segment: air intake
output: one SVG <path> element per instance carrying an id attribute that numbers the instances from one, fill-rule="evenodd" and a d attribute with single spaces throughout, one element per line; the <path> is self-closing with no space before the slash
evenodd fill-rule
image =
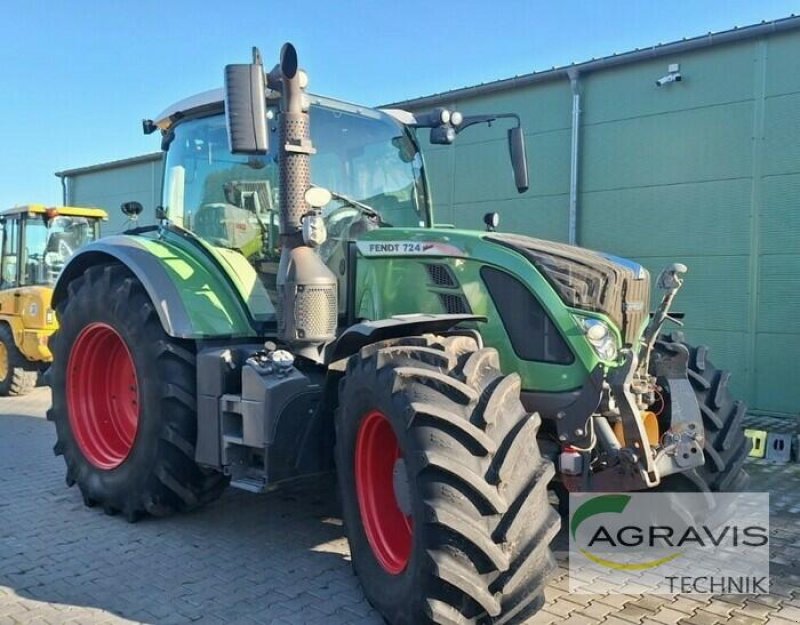
<path id="1" fill-rule="evenodd" d="M 450 288 L 455 289 L 459 286 L 451 268 L 444 264 L 425 264 L 429 279 L 431 285 L 441 288 Z"/>

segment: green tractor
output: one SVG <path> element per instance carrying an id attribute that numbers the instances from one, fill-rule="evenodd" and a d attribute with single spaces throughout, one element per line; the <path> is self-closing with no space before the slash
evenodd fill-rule
<path id="1" fill-rule="evenodd" d="M 555 563 L 549 547 L 561 521 L 548 492 L 739 489 L 747 478 L 741 468 L 749 447 L 740 426 L 746 408 L 728 395 L 728 374 L 714 368 L 705 349 L 661 333 L 686 268 L 673 264 L 657 278 L 664 297 L 651 314 L 649 273 L 634 262 L 566 245 L 492 231 L 468 231 L 435 226 L 417 135 L 424 128 L 433 143 L 448 144 L 474 123 L 511 122 L 508 136 L 513 175 L 520 193 L 529 186 L 523 134 L 515 114 L 467 116 L 441 109 L 423 115 L 365 108 L 308 94 L 295 49 L 287 43 L 275 68 L 266 73 L 256 50 L 253 63 L 226 66 L 224 91 L 209 92 L 178 103 L 144 126 L 145 132 L 160 131 L 166 156 L 160 224 L 91 243 L 72 258 L 57 282 L 53 299 L 60 326 L 52 341 L 52 418 L 58 431 L 55 452 L 65 457 L 68 485 L 78 484 L 85 503 L 133 519 L 189 510 L 217 498 L 228 485 L 260 492 L 288 479 L 337 469 L 343 517 L 354 566 L 367 598 L 390 624 L 521 623 L 542 605 L 544 584 Z"/>

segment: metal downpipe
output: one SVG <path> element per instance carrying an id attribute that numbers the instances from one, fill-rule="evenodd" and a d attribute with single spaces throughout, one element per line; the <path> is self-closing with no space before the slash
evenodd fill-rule
<path id="1" fill-rule="evenodd" d="M 69 206 L 67 186 L 67 180 L 65 175 L 55 174 L 60 179 L 62 190 L 62 206 Z"/>
<path id="2" fill-rule="evenodd" d="M 579 72 L 571 68 L 568 72 L 572 94 L 572 112 L 570 168 L 569 208 L 568 231 L 568 242 L 573 245 L 577 244 L 577 234 L 578 186 L 580 147 L 579 136 L 581 105 L 579 78 Z"/>

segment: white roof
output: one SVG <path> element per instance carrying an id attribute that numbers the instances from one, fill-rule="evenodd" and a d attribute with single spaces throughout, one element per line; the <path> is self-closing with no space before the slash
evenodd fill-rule
<path id="1" fill-rule="evenodd" d="M 224 102 L 224 91 L 221 87 L 199 93 L 174 103 L 159 114 L 154 120 L 155 125 L 161 130 L 165 130 L 172 126 L 174 122 L 173 116 L 177 114 L 200 110 L 206 108 L 210 109 L 221 107 Z M 361 106 L 327 98 L 321 96 L 311 95 L 311 102 L 342 108 L 352 109 L 365 114 L 375 110 L 369 107 Z M 402 124 L 414 123 L 415 119 L 413 113 L 397 108 L 388 108 L 384 109 L 376 109 L 389 116 Z"/>
<path id="2" fill-rule="evenodd" d="M 224 91 L 221 87 L 216 89 L 208 90 L 181 100 L 168 107 L 157 116 L 154 120 L 156 126 L 163 130 L 167 129 L 171 126 L 173 122 L 172 118 L 175 114 L 206 107 L 212 107 L 223 104 L 224 98 Z"/>

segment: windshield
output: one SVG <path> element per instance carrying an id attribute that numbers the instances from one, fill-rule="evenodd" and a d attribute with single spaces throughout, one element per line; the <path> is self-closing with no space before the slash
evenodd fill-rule
<path id="1" fill-rule="evenodd" d="M 276 160 L 278 136 L 274 109 L 269 111 L 271 153 L 262 157 L 233 155 L 229 152 L 225 120 L 222 114 L 182 122 L 177 127 L 166 158 L 163 204 L 171 221 L 194 232 L 213 245 L 237 250 L 251 260 L 277 257 L 279 175 Z M 412 139 L 402 125 L 384 113 L 367 109 L 341 109 L 315 104 L 310 108 L 312 139 L 316 152 L 312 157 L 312 184 L 330 189 L 336 197 L 323 210 L 331 243 L 353 237 L 367 229 L 380 226 L 420 227 L 427 224 L 427 202 L 423 180 L 421 158 Z M 355 205 L 352 201 L 365 204 L 381 215 L 377 223 Z"/>
<path id="2" fill-rule="evenodd" d="M 39 217 L 27 218 L 24 241 L 24 284 L 53 284 L 62 268 L 77 249 L 95 239 L 96 233 L 95 223 L 84 217 L 59 215 L 46 221 Z"/>

